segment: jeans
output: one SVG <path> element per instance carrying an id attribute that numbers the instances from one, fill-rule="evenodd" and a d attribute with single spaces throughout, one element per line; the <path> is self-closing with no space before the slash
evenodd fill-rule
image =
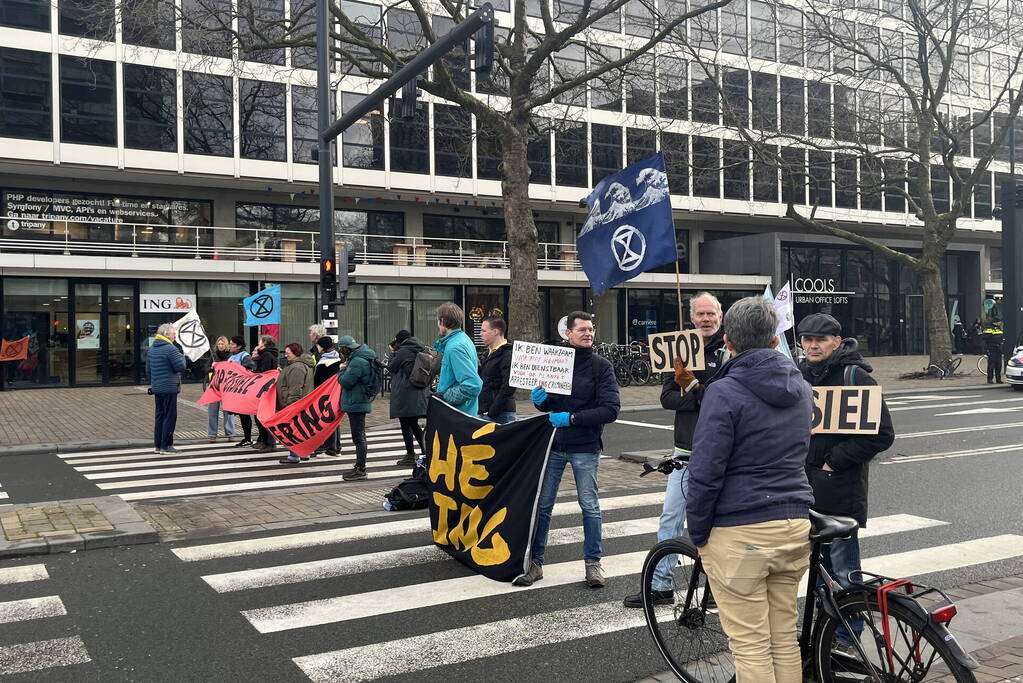
<path id="1" fill-rule="evenodd" d="M 425 455 L 424 438 L 424 434 L 422 428 L 419 424 L 419 418 L 415 417 L 400 417 L 399 422 L 407 456 L 412 458 L 416 458 L 415 444 L 418 444 L 420 454 Z"/>
<path id="2" fill-rule="evenodd" d="M 177 416 L 177 392 L 167 394 L 154 394 L 155 404 L 154 437 L 154 445 L 156 449 L 165 450 L 173 444 L 173 437 Z"/>
<path id="3" fill-rule="evenodd" d="M 366 413 L 362 412 L 349 412 L 347 415 L 356 452 L 355 468 L 365 470 L 368 451 L 368 447 L 366 435 Z"/>
<path id="4" fill-rule="evenodd" d="M 851 584 L 848 580 L 849 574 L 853 571 L 853 579 L 859 581 L 863 578 L 854 572 L 861 571 L 860 549 L 858 543 L 858 538 L 854 538 L 835 540 L 829 545 L 821 545 L 822 555 L 822 563 L 830 576 L 844 588 L 848 588 Z M 858 639 L 864 628 L 864 620 L 860 618 L 849 619 L 851 626 Z M 852 640 L 844 626 L 839 626 L 836 635 L 837 640 L 842 643 L 851 644 Z"/>
<path id="5" fill-rule="evenodd" d="M 662 513 L 660 517 L 657 538 L 659 542 L 680 536 L 685 525 L 686 517 L 686 507 L 689 477 L 689 470 L 687 466 L 681 470 L 675 470 L 668 476 L 668 480 Z M 668 591 L 673 589 L 673 580 L 672 571 L 677 563 L 677 556 L 672 555 L 664 559 L 655 570 L 652 585 L 653 590 Z"/>
<path id="6" fill-rule="evenodd" d="M 542 564 L 549 532 L 552 512 L 566 464 L 571 464 L 576 486 L 578 501 L 582 511 L 584 535 L 584 559 L 589 560 L 600 560 L 602 556 L 602 545 L 601 540 L 602 518 L 597 491 L 597 476 L 599 461 L 599 453 L 568 453 L 551 451 L 540 495 L 539 506 L 539 516 L 533 541 L 532 558 Z"/>
<path id="7" fill-rule="evenodd" d="M 208 436 L 213 437 L 217 437 L 219 417 L 221 410 L 221 402 L 208 404 Z M 232 413 L 224 412 L 223 415 L 224 431 L 226 436 L 231 437 L 235 435 L 234 422 Z"/>

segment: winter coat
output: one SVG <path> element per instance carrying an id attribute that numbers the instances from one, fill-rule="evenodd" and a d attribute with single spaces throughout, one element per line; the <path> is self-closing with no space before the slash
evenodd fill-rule
<path id="1" fill-rule="evenodd" d="M 849 516 L 855 518 L 863 527 L 867 523 L 869 461 L 892 446 L 895 436 L 891 417 L 886 403 L 882 400 L 882 410 L 879 430 L 877 435 L 812 434 L 805 465 L 807 475 L 814 492 L 815 500 L 814 509 L 825 514 Z M 845 386 L 845 367 L 854 366 L 852 381 L 855 385 L 876 386 L 877 382 L 869 373 L 873 370 L 857 350 L 856 340 L 848 337 L 824 363 L 813 364 L 804 360 L 799 364 L 803 377 L 813 386 Z M 825 464 L 835 471 L 828 472 L 822 469 Z"/>
<path id="2" fill-rule="evenodd" d="M 675 381 L 674 372 L 662 373 L 662 388 L 660 400 L 662 408 L 675 411 L 674 426 L 674 446 L 688 451 L 692 450 L 693 435 L 696 427 L 703 396 L 709 382 L 724 363 L 727 356 L 723 341 L 723 333 L 720 329 L 704 346 L 705 370 L 693 372 L 699 383 L 695 388 L 683 394 L 681 388 Z"/>
<path id="3" fill-rule="evenodd" d="M 230 355 L 228 359 L 229 361 L 234 362 L 251 371 L 254 371 L 255 363 L 248 352 L 244 351 L 241 351 L 237 353 Z"/>
<path id="4" fill-rule="evenodd" d="M 603 425 L 616 421 L 620 408 L 619 390 L 611 363 L 606 359 L 596 354 L 590 349 L 576 348 L 571 395 L 550 394 L 542 404 L 535 404 L 539 410 L 550 413 L 567 412 L 571 414 L 572 426 L 556 429 L 552 450 L 567 453 L 599 453 L 602 449 L 602 435 Z"/>
<path id="5" fill-rule="evenodd" d="M 186 368 L 185 358 L 175 345 L 165 338 L 158 336 L 150 348 L 146 360 L 146 372 L 150 379 L 151 390 L 153 394 L 177 394 L 180 390 L 180 375 Z"/>
<path id="6" fill-rule="evenodd" d="M 806 519 L 814 499 L 804 469 L 810 433 L 813 406 L 811 389 L 793 363 L 773 348 L 746 351 L 727 362 L 705 391 L 695 434 L 689 469 L 687 521 L 691 538 L 698 547 L 705 544 L 714 526 L 729 527 L 786 519 Z"/>
<path id="7" fill-rule="evenodd" d="M 337 351 L 329 351 L 320 355 L 313 372 L 313 383 L 314 387 L 318 387 L 332 377 L 338 374 L 341 362 L 340 357 Z"/>
<path id="8" fill-rule="evenodd" d="M 387 365 L 391 380 L 390 387 L 390 418 L 417 418 L 426 416 L 429 388 L 419 388 L 409 383 L 408 379 L 415 362 L 416 357 L 425 347 L 416 337 L 409 337 L 402 341 L 397 350 L 389 359 Z"/>
<path id="9" fill-rule="evenodd" d="M 258 351 L 258 355 L 254 359 L 254 372 L 265 372 L 280 368 L 279 357 L 279 349 L 275 346 L 267 346 Z"/>
<path id="10" fill-rule="evenodd" d="M 459 329 L 451 332 L 442 337 L 435 343 L 434 348 L 443 355 L 437 390 L 443 400 L 462 412 L 474 416 L 478 414 L 478 397 L 482 387 L 482 382 L 478 373 L 478 358 L 475 345 L 467 334 Z"/>
<path id="11" fill-rule="evenodd" d="M 516 412 L 515 393 L 515 388 L 510 386 L 510 373 L 513 344 L 509 342 L 490 352 L 480 364 L 479 374 L 482 382 L 482 389 L 479 396 L 479 406 L 480 414 L 495 419 L 503 412 Z"/>
<path id="12" fill-rule="evenodd" d="M 285 367 L 278 378 L 277 387 L 277 409 L 279 410 L 299 400 L 312 390 L 313 370 L 305 360 L 301 358 L 287 361 Z"/>
<path id="13" fill-rule="evenodd" d="M 374 371 L 371 361 L 376 359 L 376 354 L 371 348 L 365 345 L 361 345 L 349 356 L 346 368 L 339 372 L 339 381 L 342 387 L 342 394 L 341 407 L 343 412 L 350 413 L 370 413 L 372 409 L 371 399 L 366 395 L 366 388 Z"/>

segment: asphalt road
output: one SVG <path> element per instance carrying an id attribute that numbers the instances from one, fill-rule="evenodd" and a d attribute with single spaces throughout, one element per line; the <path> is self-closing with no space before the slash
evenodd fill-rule
<path id="1" fill-rule="evenodd" d="M 582 584 L 580 517 L 573 499 L 556 510 L 544 581 L 525 591 L 477 577 L 432 549 L 422 513 L 372 514 L 330 527 L 319 526 L 167 544 L 84 552 L 0 562 L 0 673 L 14 661 L 40 668 L 5 678 L 14 681 L 223 681 L 488 680 L 631 681 L 665 668 L 642 624 L 641 613 L 618 606 L 622 596 L 635 590 L 643 553 L 652 545 L 663 482 L 652 482 L 651 489 L 612 493 L 604 497 L 605 565 L 611 575 L 607 588 L 592 591 Z M 1016 413 L 1023 411 L 1023 396 L 1008 389 L 894 397 L 890 401 L 899 439 L 872 467 L 869 533 L 861 541 L 866 566 L 890 567 L 943 588 L 1023 572 L 1023 433 Z M 605 432 L 607 453 L 670 447 L 671 430 L 617 423 Z M 10 492 L 49 472 L 57 479 L 32 491 L 62 491 L 70 468 L 10 462 L 0 461 L 0 480 Z M 5 569 L 42 564 L 48 576 L 22 582 L 5 584 Z M 623 413 L 623 421 L 670 426 L 668 412 Z"/>

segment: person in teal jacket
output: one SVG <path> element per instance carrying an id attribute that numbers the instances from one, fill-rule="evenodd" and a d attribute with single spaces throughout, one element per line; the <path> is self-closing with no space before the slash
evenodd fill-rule
<path id="1" fill-rule="evenodd" d="M 463 330 L 464 314 L 461 308 L 452 302 L 447 302 L 437 308 L 437 323 L 441 337 L 433 347 L 443 355 L 438 384 L 438 394 L 443 400 L 462 412 L 475 417 L 478 413 L 478 397 L 482 389 L 483 384 L 478 372 L 478 358 L 475 346 L 471 339 Z"/>
<path id="2" fill-rule="evenodd" d="M 337 346 L 343 358 L 338 375 L 338 380 L 342 388 L 341 409 L 346 413 L 356 454 L 356 461 L 353 469 L 341 474 L 345 481 L 366 479 L 366 462 L 368 450 L 366 435 L 366 415 L 372 411 L 372 399 L 368 396 L 366 390 L 372 379 L 373 372 L 377 372 L 376 354 L 370 347 L 359 343 L 349 334 L 338 339 Z"/>

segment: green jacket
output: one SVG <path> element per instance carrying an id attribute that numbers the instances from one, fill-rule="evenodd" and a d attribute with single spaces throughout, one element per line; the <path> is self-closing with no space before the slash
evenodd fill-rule
<path id="1" fill-rule="evenodd" d="M 298 401 L 311 391 L 313 370 L 303 358 L 287 361 L 279 377 L 277 385 L 277 406 L 278 410 Z"/>
<path id="2" fill-rule="evenodd" d="M 366 395 L 365 389 L 370 380 L 373 369 L 372 361 L 376 359 L 376 354 L 371 348 L 365 345 L 361 345 L 349 356 L 346 368 L 339 373 L 339 379 L 342 389 L 341 410 L 347 413 L 351 412 L 368 413 L 372 412 L 372 404 Z"/>

